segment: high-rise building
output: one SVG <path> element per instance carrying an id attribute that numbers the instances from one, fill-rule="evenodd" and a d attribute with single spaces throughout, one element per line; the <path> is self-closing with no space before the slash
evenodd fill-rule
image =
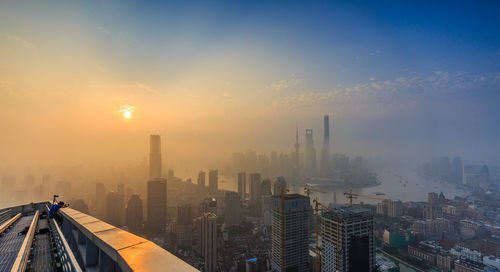
<path id="1" fill-rule="evenodd" d="M 134 194 L 132 194 L 127 204 L 126 213 L 126 223 L 130 231 L 131 232 L 136 234 L 144 232 L 143 231 L 143 210 L 142 201 L 139 196 L 140 195 Z"/>
<path id="2" fill-rule="evenodd" d="M 305 159 L 304 166 L 305 173 L 307 177 L 311 177 L 315 176 L 316 172 L 316 151 L 314 147 L 313 136 L 313 130 L 311 129 L 306 129 L 306 138 Z"/>
<path id="3" fill-rule="evenodd" d="M 165 179 L 158 178 L 149 181 L 147 185 L 147 221 L 148 231 L 151 233 L 161 233 L 165 231 L 166 220 L 167 212 L 167 183 Z"/>
<path id="4" fill-rule="evenodd" d="M 327 179 L 330 175 L 330 135 L 329 120 L 329 116 L 325 114 L 324 119 L 324 134 L 323 145 L 321 153 L 320 172 L 321 176 Z"/>
<path id="5" fill-rule="evenodd" d="M 185 248 L 189 248 L 192 246 L 193 236 L 193 209 L 191 204 L 184 204 L 178 207 L 177 220 L 176 232 L 177 238 L 177 245 Z"/>
<path id="6" fill-rule="evenodd" d="M 282 196 L 273 196 L 274 206 L 272 212 L 272 235 L 271 266 L 274 271 L 284 272 L 287 271 L 310 271 L 309 260 L 309 250 L 308 246 L 311 209 L 310 201 L 309 197 L 297 194 L 287 194 Z"/>
<path id="7" fill-rule="evenodd" d="M 375 260 L 373 236 L 373 214 L 371 210 L 354 205 L 349 206 L 338 206 L 322 213 L 321 218 L 321 227 L 322 251 L 321 253 L 322 271 L 375 271 Z"/>
<path id="8" fill-rule="evenodd" d="M 217 201 L 216 199 L 211 197 L 207 197 L 201 202 L 200 203 L 198 207 L 198 215 L 201 216 L 206 213 L 212 213 L 217 214 Z"/>
<path id="9" fill-rule="evenodd" d="M 264 176 L 268 176 L 270 172 L 270 166 L 269 157 L 265 154 L 259 154 L 258 157 L 258 171 Z"/>
<path id="10" fill-rule="evenodd" d="M 238 193 L 241 201 L 244 201 L 246 197 L 246 174 L 245 172 L 242 172 L 238 173 Z"/>
<path id="11" fill-rule="evenodd" d="M 217 232 L 216 215 L 212 213 L 205 213 L 201 219 L 202 248 L 204 259 L 204 271 L 209 272 L 217 272 Z"/>
<path id="12" fill-rule="evenodd" d="M 118 192 L 111 191 L 113 192 L 108 193 L 106 197 L 106 216 L 107 222 L 108 222 L 112 225 L 119 227 L 123 225 L 124 224 L 124 220 L 123 220 L 125 209 L 124 200 L 124 196 L 117 193 Z"/>
<path id="13" fill-rule="evenodd" d="M 273 185 L 273 194 L 276 195 L 281 195 L 281 190 L 283 187 L 283 192 L 286 193 L 287 188 L 287 184 L 284 177 L 280 176 L 281 177 L 277 177 Z"/>
<path id="14" fill-rule="evenodd" d="M 250 201 L 253 203 L 259 203 L 261 199 L 261 175 L 258 173 L 252 173 L 254 174 L 250 174 Z"/>
<path id="15" fill-rule="evenodd" d="M 206 173 L 204 171 L 200 171 L 198 175 L 197 182 L 197 183 L 199 187 L 204 189 L 206 185 L 205 183 Z"/>
<path id="16" fill-rule="evenodd" d="M 299 139 L 298 141 L 299 135 L 298 128 L 297 126 L 296 133 L 296 140 L 294 146 L 295 149 L 293 154 L 292 156 L 293 164 L 293 168 L 292 177 L 294 182 L 298 182 L 300 177 L 300 154 L 299 150 L 300 148 Z"/>
<path id="17" fill-rule="evenodd" d="M 96 191 L 95 195 L 96 195 L 95 207 L 98 215 L 100 216 L 104 216 L 106 212 L 106 188 L 104 184 L 99 182 L 97 183 L 96 184 Z"/>
<path id="18" fill-rule="evenodd" d="M 49 174 L 44 174 L 42 177 L 42 195 L 44 199 L 51 199 L 53 190 L 51 180 L 51 178 Z"/>
<path id="19" fill-rule="evenodd" d="M 455 157 L 452 161 L 451 167 L 452 171 L 452 182 L 457 183 L 462 183 L 463 175 L 462 177 L 463 171 L 463 165 L 460 157 Z"/>
<path id="20" fill-rule="evenodd" d="M 161 140 L 160 135 L 150 135 L 150 145 L 149 166 L 149 177 L 150 179 L 161 178 L 162 172 L 162 168 L 161 147 Z"/>
<path id="21" fill-rule="evenodd" d="M 231 226 L 236 226 L 240 224 L 240 204 L 241 206 L 239 195 L 238 193 L 230 191 L 225 192 L 225 221 L 226 225 Z"/>
<path id="22" fill-rule="evenodd" d="M 217 193 L 218 191 L 218 170 L 210 170 L 209 173 L 209 191 L 212 195 Z"/>
<path id="23" fill-rule="evenodd" d="M 271 188 L 272 188 L 270 179 L 264 179 L 261 184 L 261 188 L 260 193 L 262 195 L 271 195 L 272 193 Z"/>
<path id="24" fill-rule="evenodd" d="M 270 167 L 271 175 L 274 175 L 278 173 L 279 171 L 279 167 L 278 156 L 277 152 L 273 151 L 270 155 Z"/>

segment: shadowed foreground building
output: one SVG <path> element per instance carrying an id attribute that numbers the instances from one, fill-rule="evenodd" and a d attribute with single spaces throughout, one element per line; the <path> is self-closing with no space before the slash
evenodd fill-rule
<path id="1" fill-rule="evenodd" d="M 375 260 L 373 236 L 373 214 L 371 210 L 354 205 L 352 206 L 345 206 L 333 208 L 329 211 L 323 212 L 321 219 L 322 259 L 322 271 L 338 271 L 342 272 L 353 271 L 375 271 Z"/>
<path id="2" fill-rule="evenodd" d="M 130 231 L 131 232 L 135 234 L 142 233 L 143 231 L 143 212 L 142 201 L 138 195 L 134 193 L 130 198 L 127 205 L 126 212 L 126 223 Z"/>
<path id="3" fill-rule="evenodd" d="M 165 231 L 167 211 L 167 183 L 165 179 L 161 178 L 149 181 L 147 187 L 147 227 L 149 233 L 162 233 Z"/>
<path id="4" fill-rule="evenodd" d="M 217 272 L 217 232 L 216 215 L 212 213 L 205 213 L 201 219 L 201 224 L 202 246 L 202 251 L 204 258 L 204 272 Z"/>
<path id="5" fill-rule="evenodd" d="M 309 230 L 311 211 L 310 198 L 299 194 L 285 194 L 282 199 L 280 196 L 273 196 L 274 205 L 272 211 L 272 237 L 271 264 L 273 271 L 283 272 L 288 271 L 294 271 L 301 272 L 310 271 L 309 260 L 309 250 L 308 246 Z"/>

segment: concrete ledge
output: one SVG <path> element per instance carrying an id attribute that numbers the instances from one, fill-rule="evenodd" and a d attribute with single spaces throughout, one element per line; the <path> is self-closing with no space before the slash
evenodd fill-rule
<path id="1" fill-rule="evenodd" d="M 69 208 L 62 208 L 58 211 L 63 215 L 65 221 L 67 220 L 77 229 L 91 241 L 118 265 L 122 271 L 166 271 L 193 272 L 198 270 L 159 246 L 150 241 L 128 232 L 106 223 L 96 218 Z"/>

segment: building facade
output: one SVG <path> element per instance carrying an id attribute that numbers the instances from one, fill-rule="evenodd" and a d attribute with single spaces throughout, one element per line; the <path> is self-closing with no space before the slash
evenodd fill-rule
<path id="1" fill-rule="evenodd" d="M 321 237 L 323 246 L 322 249 L 322 271 L 339 271 L 343 272 L 354 271 L 375 271 L 375 260 L 373 234 L 373 215 L 372 211 L 358 206 L 340 206 L 324 212 L 321 216 Z"/>
<path id="2" fill-rule="evenodd" d="M 297 194 L 287 194 L 282 196 L 273 196 L 272 198 L 274 203 L 272 211 L 272 233 L 271 266 L 274 271 L 282 272 L 289 271 L 296 271 L 300 272 L 310 271 L 308 242 L 309 238 L 311 209 L 310 201 L 309 197 Z"/>

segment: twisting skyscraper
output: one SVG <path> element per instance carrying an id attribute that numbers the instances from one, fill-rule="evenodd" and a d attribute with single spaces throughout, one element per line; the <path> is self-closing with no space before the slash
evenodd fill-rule
<path id="1" fill-rule="evenodd" d="M 321 153 L 320 171 L 320 175 L 325 178 L 329 177 L 330 173 L 330 146 L 329 148 L 330 140 L 329 118 L 329 116 L 325 114 L 324 119 L 324 132 L 323 145 Z"/>
<path id="2" fill-rule="evenodd" d="M 160 135 L 150 135 L 150 145 L 149 166 L 149 178 L 151 179 L 160 178 L 162 173 L 162 169 L 161 148 L 161 140 Z"/>
<path id="3" fill-rule="evenodd" d="M 314 147 L 313 138 L 313 130 L 311 129 L 306 129 L 306 138 L 305 159 L 305 163 L 304 161 L 305 167 L 304 166 L 305 173 L 307 177 L 311 177 L 315 176 L 316 172 L 316 151 Z"/>

